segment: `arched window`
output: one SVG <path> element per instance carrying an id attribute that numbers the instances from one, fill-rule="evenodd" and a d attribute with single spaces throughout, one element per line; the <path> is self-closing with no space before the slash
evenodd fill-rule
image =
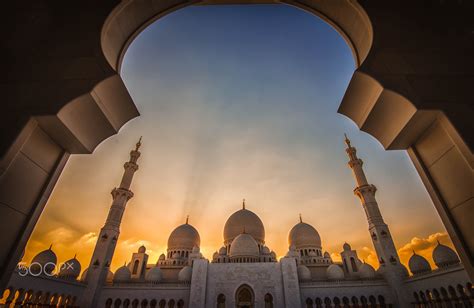
<path id="1" fill-rule="evenodd" d="M 107 308 L 111 308 L 112 306 L 113 300 L 110 298 L 109 297 L 106 301 L 105 306 Z"/>
<path id="2" fill-rule="evenodd" d="M 379 295 L 378 298 L 379 305 L 381 308 L 385 308 L 386 307 L 385 298 L 381 295 Z"/>
<path id="3" fill-rule="evenodd" d="M 331 308 L 332 304 L 331 299 L 327 297 L 324 299 L 325 308 Z"/>
<path id="4" fill-rule="evenodd" d="M 341 307 L 340 303 L 340 299 L 337 297 L 336 296 L 333 300 L 334 306 L 335 308 L 339 308 Z"/>
<path id="5" fill-rule="evenodd" d="M 246 285 L 242 285 L 237 289 L 236 294 L 236 306 L 240 308 L 253 308 L 254 306 L 254 295 L 253 291 L 250 286 Z"/>
<path id="6" fill-rule="evenodd" d="M 168 304 L 168 308 L 174 308 L 175 304 L 175 302 L 173 299 L 169 301 Z"/>
<path id="7" fill-rule="evenodd" d="M 181 299 L 180 299 L 177 304 L 177 308 L 184 308 L 184 301 Z"/>
<path id="8" fill-rule="evenodd" d="M 217 308 L 225 308 L 225 300 L 226 302 L 225 295 L 223 294 L 219 294 L 217 298 Z"/>
<path id="9" fill-rule="evenodd" d="M 371 295 L 369 298 L 370 306 L 372 308 L 376 308 L 377 306 L 376 298 L 375 297 Z"/>
<path id="10" fill-rule="evenodd" d="M 139 262 L 139 260 L 135 260 L 134 262 L 132 274 L 136 274 L 138 270 Z"/>
<path id="11" fill-rule="evenodd" d="M 356 308 L 356 307 L 358 308 L 359 306 L 359 302 L 357 297 L 353 296 L 351 299 L 352 305 L 352 307 Z"/>
<path id="12" fill-rule="evenodd" d="M 357 272 L 357 270 L 358 272 L 357 267 L 354 257 L 352 257 L 350 258 L 352 270 L 353 272 Z"/>
<path id="13" fill-rule="evenodd" d="M 146 308 L 148 305 L 148 301 L 145 299 L 143 299 L 141 303 L 141 308 Z"/>
<path id="14" fill-rule="evenodd" d="M 132 308 L 137 308 L 139 304 L 139 303 L 138 299 L 134 299 L 132 302 Z"/>
<path id="15" fill-rule="evenodd" d="M 349 308 L 350 306 L 350 302 L 348 297 L 343 297 L 342 299 L 343 307 L 345 308 Z"/>
<path id="16" fill-rule="evenodd" d="M 323 307 L 323 303 L 322 299 L 318 297 L 318 298 L 315 299 L 315 307 L 317 308 L 321 308 Z"/>
<path id="17" fill-rule="evenodd" d="M 114 307 L 116 308 L 120 308 L 120 307 L 122 303 L 120 299 L 116 299 L 114 303 Z"/>
<path id="18" fill-rule="evenodd" d="M 273 296 L 271 294 L 267 293 L 264 298 L 265 304 L 265 308 L 273 308 Z"/>
<path id="19" fill-rule="evenodd" d="M 157 300 L 155 299 L 154 299 L 150 301 L 150 307 L 152 308 L 156 308 L 157 304 Z"/>
<path id="20" fill-rule="evenodd" d="M 123 308 L 128 308 L 130 305 L 130 300 L 129 299 L 125 299 L 123 303 Z"/>
<path id="21" fill-rule="evenodd" d="M 425 295 L 426 293 L 426 297 L 429 303 L 433 303 L 433 298 L 432 294 L 430 290 L 426 290 Z"/>
<path id="22" fill-rule="evenodd" d="M 307 298 L 306 301 L 306 308 L 313 308 L 313 300 L 311 298 Z"/>
<path id="23" fill-rule="evenodd" d="M 165 308 L 166 306 L 166 302 L 163 298 L 161 301 L 160 299 L 159 306 L 161 308 Z"/>
<path id="24" fill-rule="evenodd" d="M 448 289 L 448 291 L 450 295 L 452 301 L 457 302 L 458 300 L 458 296 L 457 298 L 456 292 L 453 286 L 449 286 Z"/>

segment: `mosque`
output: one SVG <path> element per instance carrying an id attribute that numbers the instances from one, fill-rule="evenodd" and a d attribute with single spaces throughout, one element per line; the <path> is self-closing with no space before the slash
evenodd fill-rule
<path id="1" fill-rule="evenodd" d="M 127 202 L 133 195 L 130 187 L 134 173 L 138 170 L 140 140 L 130 154 L 130 160 L 124 164 L 125 171 L 120 185 L 112 190 L 113 201 L 105 223 L 101 230 L 88 268 L 82 271 L 82 266 L 75 257 L 61 265 L 57 271 L 57 257 L 51 247 L 36 255 L 28 267 L 20 267 L 14 272 L 4 293 L 4 299 L 7 307 L 158 307 L 162 308 L 187 307 L 234 307 L 243 308 L 266 307 L 473 307 L 474 295 L 472 284 L 456 253 L 447 246 L 439 243 L 431 254 L 437 269 L 432 269 L 428 260 L 414 252 L 408 263 L 410 272 L 401 264 L 388 226 L 384 221 L 375 197 L 376 187 L 368 182 L 355 149 L 346 137 L 346 150 L 356 182 L 354 193 L 360 200 L 367 217 L 370 237 L 373 243 L 380 265 L 377 270 L 359 259 L 357 253 L 347 242 L 342 245 L 341 262 L 334 261 L 328 252 L 324 251 L 320 235 L 314 227 L 301 219 L 288 233 L 288 252 L 283 258 L 277 259 L 276 254 L 265 244 L 265 227 L 258 215 L 246 207 L 245 200 L 241 209 L 230 215 L 223 229 L 223 245 L 213 255 L 212 260 L 205 259 L 200 251 L 200 234 L 188 221 L 174 229 L 169 236 L 166 253 L 161 254 L 158 260 L 150 260 L 143 245 L 131 255 L 131 261 L 111 273 L 110 268 Z"/>

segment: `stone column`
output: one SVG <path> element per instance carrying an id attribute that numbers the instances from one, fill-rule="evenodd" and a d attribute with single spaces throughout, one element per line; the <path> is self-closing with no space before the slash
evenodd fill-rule
<path id="1" fill-rule="evenodd" d="M 33 118 L 16 139 L 14 143 L 0 161 L 0 235 L 0 244 L 1 248 L 0 253 L 0 287 L 6 286 L 10 276 L 21 257 L 27 242 L 42 211 L 70 155 L 65 150 L 49 137 Z"/>
<path id="2" fill-rule="evenodd" d="M 285 257 L 280 260 L 281 269 L 282 273 L 283 287 L 283 291 L 285 302 L 285 307 L 301 307 L 300 291 L 298 278 L 297 271 L 297 262 L 296 258 L 292 257 Z"/>
<path id="3" fill-rule="evenodd" d="M 440 114 L 436 119 L 412 145 L 407 151 L 416 168 L 459 254 L 463 264 L 470 277 L 474 277 L 474 160 L 474 156 L 462 138 L 444 115 Z"/>

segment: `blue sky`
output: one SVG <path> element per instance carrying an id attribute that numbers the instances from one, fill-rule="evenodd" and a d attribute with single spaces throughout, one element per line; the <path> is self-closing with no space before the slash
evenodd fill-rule
<path id="1" fill-rule="evenodd" d="M 262 217 L 267 233 L 267 244 L 281 255 L 286 251 L 288 230 L 298 221 L 299 213 L 321 233 L 324 249 L 337 253 L 346 240 L 356 249 L 365 249 L 367 258 L 372 250 L 364 212 L 352 191 L 355 185 L 344 148 L 343 133 L 348 134 L 362 159 L 369 181 L 378 187 L 377 195 L 382 212 L 390 226 L 398 247 L 402 247 L 417 237 L 422 238 L 445 231 L 423 186 L 405 151 L 385 151 L 374 138 L 360 131 L 352 121 L 336 112 L 355 68 L 351 51 L 340 35 L 322 20 L 304 11 L 284 5 L 247 5 L 243 6 L 196 6 L 183 9 L 161 18 L 143 31 L 130 46 L 124 58 L 121 75 L 142 116 L 126 124 L 119 134 L 102 143 L 92 155 L 71 157 L 29 244 L 30 252 L 47 242 L 48 236 L 61 229 L 71 243 L 89 239 L 103 224 L 110 202 L 110 190 L 119 183 L 123 162 L 128 159 L 128 152 L 139 136 L 143 135 L 142 155 L 132 189 L 135 193 L 124 219 L 121 238 L 126 244 L 118 253 L 125 259 L 138 243 L 146 243 L 150 253 L 158 255 L 164 250 L 169 233 L 190 214 L 190 222 L 200 231 L 203 252 L 210 254 L 221 246 L 223 226 L 227 217 L 240 208 L 242 198 L 246 198 L 248 207 Z M 124 259 L 114 261 L 122 264 Z"/>

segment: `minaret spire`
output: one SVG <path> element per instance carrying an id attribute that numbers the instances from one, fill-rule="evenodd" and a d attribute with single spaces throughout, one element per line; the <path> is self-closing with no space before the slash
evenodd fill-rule
<path id="1" fill-rule="evenodd" d="M 242 209 L 246 210 L 244 209 L 246 209 L 245 199 L 244 197 L 242 204 Z"/>
<path id="2" fill-rule="evenodd" d="M 366 214 L 369 226 L 369 230 L 375 250 L 377 254 L 381 268 L 385 268 L 382 272 L 386 274 L 388 279 L 393 283 L 395 288 L 399 288 L 400 281 L 406 273 L 406 269 L 400 263 L 399 257 L 389 230 L 388 226 L 384 221 L 375 197 L 376 189 L 374 185 L 368 183 L 366 176 L 362 167 L 364 162 L 357 157 L 357 152 L 356 148 L 352 146 L 349 138 L 345 135 L 346 152 L 349 158 L 348 166 L 352 169 L 357 185 L 353 193 L 358 196 Z"/>
<path id="3" fill-rule="evenodd" d="M 189 220 L 189 215 L 187 215 L 186 220 L 186 224 L 188 224 Z"/>
<path id="4" fill-rule="evenodd" d="M 304 222 L 302 220 L 302 216 L 300 212 L 299 217 L 300 223 Z"/>
<path id="5" fill-rule="evenodd" d="M 130 156 L 129 161 L 125 162 L 124 167 L 124 172 L 119 187 L 113 189 L 111 193 L 113 200 L 105 223 L 101 230 L 92 256 L 87 274 L 87 287 L 84 291 L 84 302 L 80 307 L 93 307 L 97 306 L 97 302 L 100 291 L 105 282 L 118 239 L 120 232 L 120 227 L 127 203 L 133 197 L 133 193 L 130 189 L 134 173 L 139 169 L 137 161 L 141 154 L 138 149 L 142 146 L 141 136 L 135 146 L 130 152 Z"/>

